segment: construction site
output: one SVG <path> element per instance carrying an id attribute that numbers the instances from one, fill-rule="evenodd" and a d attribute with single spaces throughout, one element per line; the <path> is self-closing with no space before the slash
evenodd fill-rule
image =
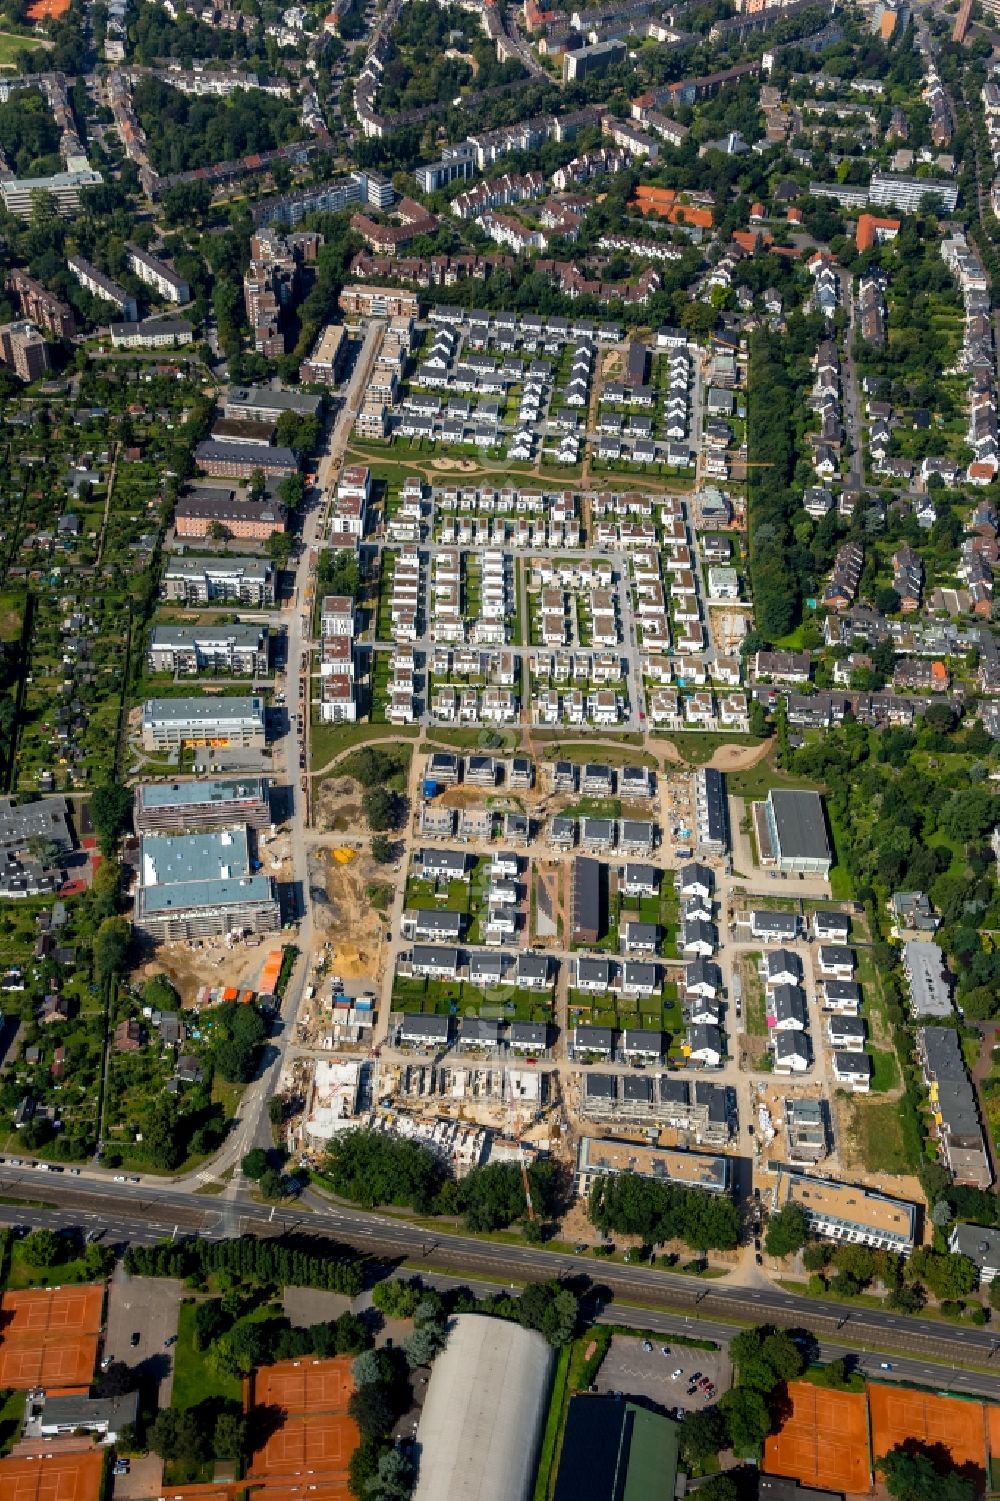
<path id="1" fill-rule="evenodd" d="M 290 1061 L 281 1080 L 281 1093 L 297 1107 L 288 1123 L 286 1143 L 290 1151 L 306 1163 L 318 1163 L 336 1132 L 354 1127 L 389 1131 L 430 1147 L 458 1177 L 487 1161 L 531 1160 L 536 1155 L 558 1155 L 564 1150 L 558 1074 L 534 1069 L 469 1063 L 444 1065 L 387 1063 L 374 1056 L 356 1060 L 299 1058 Z"/>

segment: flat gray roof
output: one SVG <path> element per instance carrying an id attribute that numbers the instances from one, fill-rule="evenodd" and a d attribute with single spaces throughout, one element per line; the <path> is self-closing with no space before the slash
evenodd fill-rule
<path id="1" fill-rule="evenodd" d="M 243 876 L 251 874 L 248 836 L 245 827 L 198 834 L 144 834 L 140 842 L 140 878 L 145 887 Z"/>
<path id="2" fill-rule="evenodd" d="M 199 908 L 241 905 L 253 901 L 268 901 L 273 899 L 273 888 L 269 876 L 258 875 L 224 879 L 187 880 L 183 882 L 144 887 L 141 896 L 141 912 L 155 914 Z"/>
<path id="3" fill-rule="evenodd" d="M 315 415 L 320 407 L 321 397 L 290 390 L 278 390 L 267 387 L 250 386 L 246 387 L 231 387 L 223 394 L 223 402 L 226 407 L 250 409 L 266 407 L 277 412 L 291 411 L 300 414 Z"/>
<path id="4" fill-rule="evenodd" d="M 273 566 L 268 559 L 237 556 L 190 557 L 173 555 L 168 558 L 164 571 L 164 578 L 177 577 L 194 578 L 239 576 L 249 578 L 258 578 L 264 582 L 273 571 Z"/>
<path id="5" fill-rule="evenodd" d="M 266 800 L 267 792 L 266 781 L 262 776 L 238 779 L 216 779 L 171 783 L 142 783 L 137 790 L 140 805 L 149 808 L 182 808 Z"/>
<path id="6" fill-rule="evenodd" d="M 188 647 L 199 643 L 203 644 L 232 643 L 234 647 L 261 649 L 268 634 L 268 626 L 255 624 L 217 625 L 207 623 L 195 625 L 158 625 L 153 628 L 150 641 L 150 650 L 158 647 L 171 649 Z"/>
<path id="7" fill-rule="evenodd" d="M 807 790 L 771 789 L 769 794 L 779 845 L 779 852 L 782 858 L 803 858 L 829 861 L 831 854 L 821 799 L 818 793 Z"/>
<path id="8" fill-rule="evenodd" d="M 224 720 L 254 721 L 262 726 L 264 714 L 264 701 L 261 697 L 214 696 L 205 698 L 184 697 L 146 700 L 143 707 L 143 724 L 178 723 L 218 724 Z"/>

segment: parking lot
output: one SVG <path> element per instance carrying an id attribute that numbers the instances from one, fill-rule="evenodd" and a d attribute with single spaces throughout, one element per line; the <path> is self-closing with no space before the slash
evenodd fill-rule
<path id="1" fill-rule="evenodd" d="M 695 1349 L 679 1344 L 673 1345 L 668 1337 L 651 1335 L 644 1342 L 642 1338 L 615 1334 L 595 1383 L 599 1392 L 618 1392 L 625 1396 L 645 1396 L 663 1408 L 688 1410 L 711 1405 L 729 1387 L 729 1361 L 724 1352 Z M 715 1396 L 708 1400 L 702 1393 L 687 1395 L 694 1373 L 699 1373 L 715 1384 Z M 683 1374 L 675 1378 L 672 1373 L 678 1370 Z"/>
<path id="2" fill-rule="evenodd" d="M 158 1406 L 169 1406 L 173 1379 L 173 1352 L 164 1342 L 176 1335 L 179 1305 L 183 1289 L 179 1280 L 130 1277 L 119 1264 L 110 1286 L 107 1315 L 107 1334 L 103 1357 L 122 1361 L 134 1368 L 141 1368 L 144 1379 L 158 1384 Z M 133 1334 L 139 1334 L 138 1343 L 132 1344 Z"/>

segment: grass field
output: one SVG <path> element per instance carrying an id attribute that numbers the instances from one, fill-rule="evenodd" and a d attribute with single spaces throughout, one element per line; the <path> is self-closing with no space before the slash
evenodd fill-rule
<path id="1" fill-rule="evenodd" d="M 334 725 L 314 724 L 310 729 L 310 752 L 311 766 L 314 771 L 320 771 L 336 756 L 368 741 L 382 739 L 389 741 L 398 738 L 415 738 L 418 732 L 416 726 L 393 726 L 363 723 Z"/>
<path id="2" fill-rule="evenodd" d="M 873 1066 L 871 1084 L 872 1091 L 880 1093 L 888 1091 L 896 1087 L 899 1081 L 899 1074 L 897 1062 L 894 1053 L 888 1050 L 870 1048 L 870 1054 Z"/>
<path id="3" fill-rule="evenodd" d="M 709 732 L 666 732 L 652 732 L 652 739 L 670 741 L 684 760 L 694 765 L 705 765 L 721 747 L 731 745 L 746 747 L 754 747 L 763 743 L 758 736 Z"/>
<path id="4" fill-rule="evenodd" d="M 218 1398 L 240 1401 L 242 1397 L 242 1386 L 237 1378 L 224 1375 L 210 1366 L 203 1353 L 194 1348 L 194 1319 L 196 1304 L 193 1299 L 181 1302 L 179 1313 L 177 1339 L 174 1349 L 174 1373 L 171 1405 L 180 1409 L 190 1408 L 207 1399 Z"/>
<path id="5" fill-rule="evenodd" d="M 32 51 L 37 49 L 43 44 L 37 39 L 8 33 L 0 32 L 0 68 L 13 68 L 16 55 L 23 50 Z"/>
<path id="6" fill-rule="evenodd" d="M 851 1117 L 852 1129 L 865 1169 L 872 1172 L 904 1175 L 912 1171 L 904 1140 L 897 1101 L 878 1101 L 871 1098 L 856 1097 L 851 1100 Z"/>

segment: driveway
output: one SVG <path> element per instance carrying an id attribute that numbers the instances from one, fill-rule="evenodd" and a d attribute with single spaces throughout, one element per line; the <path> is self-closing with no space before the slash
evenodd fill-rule
<path id="1" fill-rule="evenodd" d="M 688 1396 L 687 1391 L 692 1373 L 699 1372 L 716 1384 L 715 1401 L 729 1386 L 729 1360 L 725 1352 L 694 1349 L 681 1344 L 673 1344 L 668 1337 L 650 1335 L 648 1341 L 653 1349 L 644 1352 L 642 1338 L 615 1334 L 595 1382 L 599 1392 L 617 1392 L 627 1397 L 645 1397 L 664 1409 L 695 1409 L 711 1405 L 701 1394 Z M 674 1379 L 672 1373 L 680 1368 L 682 1375 Z M 665 1356 L 661 1353 L 664 1347 L 670 1352 Z"/>
<path id="2" fill-rule="evenodd" d="M 182 1283 L 177 1279 L 130 1277 L 119 1264 L 110 1285 L 104 1355 L 124 1362 L 138 1371 L 144 1382 L 157 1393 L 157 1405 L 161 1408 L 169 1406 L 173 1379 L 173 1350 L 164 1343 L 177 1334 L 179 1306 L 183 1290 Z M 134 1333 L 139 1335 L 139 1342 L 133 1347 L 131 1340 Z"/>

